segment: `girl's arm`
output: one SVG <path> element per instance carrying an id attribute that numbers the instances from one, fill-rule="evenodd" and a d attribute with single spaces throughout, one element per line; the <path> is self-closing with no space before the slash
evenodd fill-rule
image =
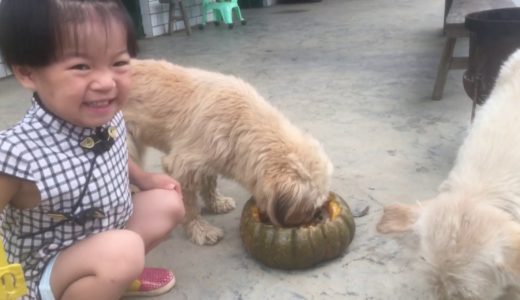
<path id="1" fill-rule="evenodd" d="M 166 174 L 162 173 L 152 173 L 144 171 L 141 167 L 130 159 L 129 160 L 129 175 L 130 183 L 138 187 L 142 191 L 154 189 L 169 189 L 176 190 L 180 195 L 182 192 L 179 183 L 171 177 Z"/>
<path id="2" fill-rule="evenodd" d="M 129 159 L 129 165 L 128 163 L 129 169 L 129 177 L 130 183 L 135 185 L 141 189 L 140 183 L 143 179 L 142 178 L 147 175 L 145 175 L 145 171 L 137 164 L 131 159 Z"/>
<path id="3" fill-rule="evenodd" d="M 21 181 L 14 177 L 8 175 L 0 174 L 0 213 L 4 208 L 14 197 L 20 189 L 21 185 Z"/>

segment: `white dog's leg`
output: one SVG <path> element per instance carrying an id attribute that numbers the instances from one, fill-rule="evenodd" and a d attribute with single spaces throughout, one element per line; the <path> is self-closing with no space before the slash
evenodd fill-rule
<path id="1" fill-rule="evenodd" d="M 223 230 L 210 224 L 210 223 L 200 218 L 200 212 L 197 203 L 196 193 L 193 191 L 183 190 L 183 199 L 185 203 L 186 214 L 185 219 L 184 227 L 186 234 L 193 243 L 200 245 L 213 245 L 223 238 L 224 234 Z"/>
<path id="2" fill-rule="evenodd" d="M 200 194 L 205 204 L 205 208 L 210 212 L 219 214 L 226 213 L 232 210 L 237 206 L 233 198 L 224 196 L 218 192 L 217 187 L 217 176 L 206 176 L 202 181 Z"/>

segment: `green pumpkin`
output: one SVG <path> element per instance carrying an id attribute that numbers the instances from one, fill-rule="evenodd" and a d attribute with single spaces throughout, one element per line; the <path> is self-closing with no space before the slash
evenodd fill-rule
<path id="1" fill-rule="evenodd" d="M 336 258 L 343 254 L 354 237 L 355 225 L 351 211 L 345 201 L 335 193 L 331 192 L 329 198 L 324 207 L 327 211 L 326 217 L 321 221 L 299 227 L 279 227 L 268 223 L 262 222 L 258 209 L 255 204 L 254 198 L 249 199 L 243 208 L 240 225 L 241 238 L 246 249 L 253 257 L 270 267 L 289 270 L 296 269 L 303 269 L 311 267 L 318 263 Z"/>

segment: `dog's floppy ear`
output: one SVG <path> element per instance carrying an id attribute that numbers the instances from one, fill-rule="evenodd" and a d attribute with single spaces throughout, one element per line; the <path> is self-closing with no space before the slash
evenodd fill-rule
<path id="1" fill-rule="evenodd" d="M 404 233 L 412 230 L 415 223 L 418 219 L 421 212 L 421 206 L 417 205 L 391 204 L 392 205 L 385 206 L 383 214 L 376 228 L 378 232 L 383 234 L 400 233 Z"/>
<path id="2" fill-rule="evenodd" d="M 515 223 L 515 229 L 511 231 L 512 233 L 508 235 L 508 239 L 505 242 L 503 253 L 499 253 L 503 256 L 502 261 L 499 258 L 495 258 L 497 264 L 503 262 L 501 267 L 504 269 L 511 270 L 516 276 L 520 276 L 520 227 Z"/>

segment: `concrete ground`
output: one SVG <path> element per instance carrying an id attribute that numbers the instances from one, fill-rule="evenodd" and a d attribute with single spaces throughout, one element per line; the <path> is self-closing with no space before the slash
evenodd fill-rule
<path id="1" fill-rule="evenodd" d="M 450 71 L 443 101 L 430 101 L 430 97 L 443 43 L 441 29 L 444 0 L 326 0 L 318 3 L 279 5 L 267 8 L 242 10 L 249 23 L 245 26 L 236 25 L 234 30 L 210 25 L 203 31 L 195 30 L 189 38 L 183 32 L 141 41 L 141 57 L 164 58 L 179 64 L 234 74 L 247 80 L 296 124 L 322 141 L 335 166 L 331 189 L 342 195 L 354 209 L 370 205 L 369 215 L 356 219 L 357 233 L 345 256 L 305 271 L 284 272 L 264 267 L 249 256 L 242 247 L 238 229 L 242 205 L 250 197 L 246 191 L 232 182 L 223 179 L 220 190 L 237 200 L 237 210 L 225 215 L 206 216 L 210 221 L 225 230 L 225 238 L 215 246 L 197 246 L 189 242 L 181 229 L 176 230 L 170 239 L 148 255 L 148 265 L 173 268 L 177 277 L 177 286 L 168 294 L 154 299 L 427 299 L 428 294 L 419 273 L 404 249 L 395 241 L 377 234 L 375 227 L 384 205 L 395 201 L 414 202 L 432 197 L 440 183 L 447 174 L 469 123 L 470 102 L 462 88 L 462 71 Z M 29 93 L 22 90 L 13 78 L 0 80 L 0 128 L 5 128 L 18 120 L 28 106 Z M 159 170 L 157 152 L 147 158 L 148 169 Z"/>

